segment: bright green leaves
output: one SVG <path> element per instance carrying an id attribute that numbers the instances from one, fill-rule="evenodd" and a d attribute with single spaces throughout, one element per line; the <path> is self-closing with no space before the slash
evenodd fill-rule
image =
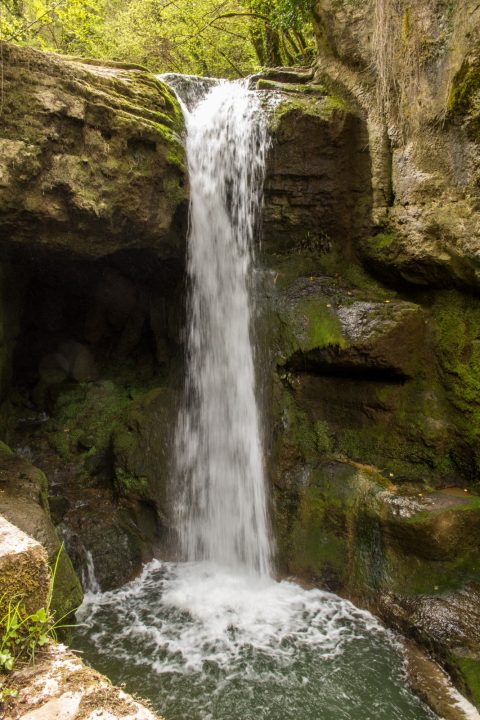
<path id="1" fill-rule="evenodd" d="M 5 0 L 0 20 L 0 37 L 5 40 L 34 46 L 48 50 L 55 50 L 78 55 L 91 55 L 97 52 L 102 43 L 103 31 L 103 17 L 104 9 L 103 0 L 26 0 L 19 2 L 12 0 Z"/>
<path id="2" fill-rule="evenodd" d="M 311 0 L 22 0 L 0 0 L 3 10 L 0 16 L 0 38 L 49 50 L 87 57 L 95 57 L 143 65 L 156 72 L 176 72 L 210 76 L 233 77 L 246 76 L 263 66 L 288 65 L 309 61 L 313 50 L 313 34 L 311 26 Z"/>
<path id="3" fill-rule="evenodd" d="M 37 648 L 42 647 L 52 635 L 54 631 L 55 624 L 53 615 L 46 609 L 42 608 L 31 614 L 26 613 L 22 600 L 16 602 L 9 600 L 5 608 L 3 615 L 0 619 L 0 671 L 8 671 L 12 670 L 16 661 L 21 658 L 30 660 L 34 659 Z M 5 595 L 0 600 L 0 605 L 4 605 Z"/>

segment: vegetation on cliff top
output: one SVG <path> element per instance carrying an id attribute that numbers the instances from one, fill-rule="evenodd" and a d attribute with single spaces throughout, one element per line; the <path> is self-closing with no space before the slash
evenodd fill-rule
<path id="1" fill-rule="evenodd" d="M 0 39 L 68 54 L 141 64 L 156 72 L 177 72 L 201 75 L 236 77 L 247 75 L 260 67 L 303 63 L 311 57 L 313 42 L 310 12 L 313 0 L 119 0 L 2 0 L 0 4 Z"/>

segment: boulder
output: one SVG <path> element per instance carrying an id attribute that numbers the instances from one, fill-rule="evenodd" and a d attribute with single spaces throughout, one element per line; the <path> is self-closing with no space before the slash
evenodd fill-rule
<path id="1" fill-rule="evenodd" d="M 181 256 L 184 250 L 183 239 L 175 229 L 176 215 L 187 197 L 186 174 L 182 141 L 183 117 L 176 98 L 168 87 L 142 68 L 69 58 L 3 44 L 3 112 L 0 136 L 0 231 L 4 242 L 45 249 L 57 249 L 97 257 L 128 247 L 154 247 L 165 256 Z"/>
<path id="2" fill-rule="evenodd" d="M 47 555 L 42 545 L 13 525 L 0 515 L 0 611 L 5 610 L 5 604 L 21 597 L 25 605 L 27 612 L 33 613 L 47 605 L 50 577 L 47 562 Z"/>
<path id="3" fill-rule="evenodd" d="M 480 499 L 461 488 L 430 492 L 421 486 L 399 487 L 372 467 L 348 462 L 318 462 L 314 465 L 305 465 L 302 483 L 296 486 L 294 504 L 290 490 L 278 489 L 275 501 L 283 507 L 283 518 L 279 534 L 286 572 L 306 578 L 343 594 L 380 615 L 392 626 L 417 639 L 449 668 L 462 688 L 477 705 L 479 700 L 480 637 L 477 631 L 480 571 L 479 552 L 480 528 Z"/>
<path id="4" fill-rule="evenodd" d="M 13 453 L 3 442 L 0 446 L 0 514 L 9 521 L 33 538 L 46 549 L 50 566 L 54 566 L 58 557 L 58 563 L 52 600 L 52 609 L 56 611 L 58 619 L 76 611 L 82 600 L 82 593 L 80 584 L 68 554 L 64 549 L 60 551 L 61 543 L 49 514 L 47 491 L 47 480 L 44 474 L 26 460 Z"/>

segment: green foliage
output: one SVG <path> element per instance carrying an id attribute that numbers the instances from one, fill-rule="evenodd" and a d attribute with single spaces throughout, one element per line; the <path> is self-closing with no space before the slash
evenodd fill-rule
<path id="1" fill-rule="evenodd" d="M 32 613 L 27 613 L 22 597 L 8 597 L 6 593 L 0 597 L 0 607 L 2 615 L 0 617 L 0 672 L 10 672 L 18 661 L 29 661 L 34 662 L 37 650 L 45 645 L 49 639 L 56 639 L 56 630 L 66 625 L 60 625 L 63 618 L 56 620 L 51 605 L 55 581 L 60 557 L 63 548 L 63 544 L 59 550 L 52 572 L 45 606 Z M 0 688 L 0 702 L 12 696 L 12 691 L 7 688 Z"/>
<path id="2" fill-rule="evenodd" d="M 156 72 L 177 72 L 201 75 L 235 77 L 248 75 L 263 66 L 302 62 L 311 57 L 313 38 L 310 19 L 311 0 L 1 0 L 0 38 L 45 49 L 76 55 L 140 64 Z"/>
<path id="3" fill-rule="evenodd" d="M 2 39 L 35 46 L 47 50 L 55 50 L 78 55 L 91 55 L 97 53 L 102 43 L 104 0 L 2 0 L 3 12 L 0 16 L 0 35 Z"/>

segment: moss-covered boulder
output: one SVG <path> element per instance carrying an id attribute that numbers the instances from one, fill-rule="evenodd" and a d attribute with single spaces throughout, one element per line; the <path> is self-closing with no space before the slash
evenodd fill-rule
<path id="1" fill-rule="evenodd" d="M 68 58 L 3 44 L 3 109 L 0 136 L 0 230 L 3 240 L 99 256 L 126 247 L 151 247 L 168 256 L 182 254 L 182 239 L 174 227 L 176 213 L 186 198 L 186 179 L 182 141 L 183 119 L 177 100 L 168 87 L 142 68 Z"/>
<path id="2" fill-rule="evenodd" d="M 60 551 L 61 544 L 57 533 L 50 517 L 47 493 L 47 481 L 45 475 L 37 468 L 11 451 L 7 446 L 0 444 L 0 513 L 10 522 L 43 545 L 47 552 L 51 567 L 58 561 L 52 604 L 52 608 L 56 611 L 58 617 L 63 617 L 75 611 L 82 601 L 82 590 L 69 556 L 65 550 Z"/>
<path id="3" fill-rule="evenodd" d="M 135 496 L 152 504 L 166 527 L 170 522 L 168 510 L 168 486 L 172 473 L 172 449 L 174 445 L 174 434 L 176 414 L 177 393 L 171 388 L 163 387 L 151 390 L 131 404 L 121 423 L 116 428 L 112 436 L 115 479 L 115 486 L 118 492 L 123 495 Z"/>
<path id="4" fill-rule="evenodd" d="M 282 353 L 288 358 L 287 363 L 289 367 L 342 374 L 373 372 L 378 381 L 383 375 L 402 380 L 417 373 L 419 360 L 425 342 L 426 318 L 421 306 L 392 297 L 382 298 L 350 286 L 342 280 L 320 275 L 316 271 L 308 277 L 301 277 L 280 292 L 276 305 L 282 341 Z"/>
<path id="5" fill-rule="evenodd" d="M 103 590 L 114 588 L 132 579 L 159 549 L 168 553 L 171 517 L 168 511 L 167 484 L 169 479 L 176 411 L 176 391 L 169 385 L 153 386 L 155 379 L 138 374 L 129 375 L 125 366 L 122 373 L 113 380 L 101 380 L 79 383 L 65 381 L 50 387 L 47 396 L 50 419 L 39 419 L 38 411 L 29 410 L 29 424 L 17 431 L 17 441 L 27 445 L 34 461 L 45 473 L 42 477 L 46 493 L 46 476 L 49 481 L 49 502 L 55 522 L 61 529 L 74 565 L 86 589 L 92 588 L 92 563 L 96 581 Z"/>

